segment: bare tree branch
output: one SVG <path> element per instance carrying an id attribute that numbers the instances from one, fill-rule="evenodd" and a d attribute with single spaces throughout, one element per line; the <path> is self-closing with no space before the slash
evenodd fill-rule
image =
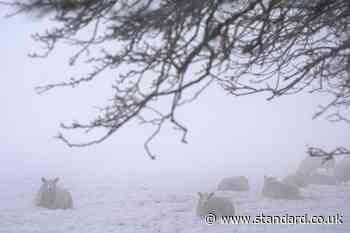
<path id="1" fill-rule="evenodd" d="M 58 87 L 76 87 L 87 82 L 92 82 L 108 70 L 113 70 L 116 74 L 112 84 L 113 97 L 93 120 L 87 123 L 74 122 L 68 125 L 60 125 L 65 130 L 81 130 L 87 134 L 102 128 L 105 133 L 99 137 L 83 143 L 73 143 L 62 134 L 57 137 L 70 147 L 85 146 L 103 142 L 131 120 L 154 125 L 155 130 L 146 141 L 144 146 L 150 158 L 155 159 L 149 148 L 150 143 L 160 131 L 164 124 L 171 124 L 182 133 L 181 141 L 185 143 L 188 130 L 176 116 L 178 108 L 195 100 L 211 85 L 217 84 L 234 97 L 262 93 L 269 93 L 268 100 L 305 91 L 312 93 L 326 93 L 334 98 L 331 102 L 321 106 L 320 110 L 313 116 L 316 118 L 328 112 L 332 121 L 350 122 L 340 112 L 346 111 L 350 104 L 350 2 L 346 0 L 316 0 L 312 1 L 300 0 L 193 0 L 189 1 L 181 0 L 42 0 L 10 1 L 0 3 L 14 10 L 11 15 L 28 14 L 38 18 L 50 18 L 54 24 L 51 28 L 33 35 L 33 39 L 44 45 L 44 50 L 39 53 L 33 53 L 31 57 L 47 57 L 60 44 L 67 44 L 74 49 L 73 55 L 68 59 L 68 64 L 73 66 L 83 59 L 92 69 L 89 73 L 56 83 L 52 83 L 36 88 L 37 93 L 42 93 Z M 157 107 L 160 100 L 168 101 L 167 109 Z M 310 149 L 310 155 L 324 153 Z"/>
<path id="2" fill-rule="evenodd" d="M 327 163 L 325 162 L 334 158 L 334 156 L 349 155 L 350 155 L 350 150 L 347 149 L 343 147 L 339 147 L 329 152 L 327 152 L 319 148 L 312 147 L 308 147 L 307 153 L 312 157 L 323 157 L 324 159 L 323 163 Z"/>

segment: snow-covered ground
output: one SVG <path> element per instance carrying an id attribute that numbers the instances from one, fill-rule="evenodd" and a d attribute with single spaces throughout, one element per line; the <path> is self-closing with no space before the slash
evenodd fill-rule
<path id="1" fill-rule="evenodd" d="M 263 213 L 267 215 L 283 215 L 287 213 L 291 215 L 335 215 L 339 212 L 343 217 L 343 224 L 333 225 L 227 225 L 220 224 L 207 225 L 195 216 L 195 209 L 198 191 L 213 191 L 216 184 L 215 178 L 208 183 L 204 177 L 196 179 L 169 172 L 148 174 L 140 172 L 136 173 L 128 172 L 104 172 L 102 167 L 99 172 L 90 171 L 91 173 L 78 171 L 65 173 L 61 179 L 63 186 L 69 189 L 73 195 L 75 206 L 75 210 L 48 210 L 36 207 L 32 204 L 35 194 L 40 185 L 41 172 L 25 172 L 8 167 L 4 172 L 0 173 L 0 233 L 105 233 L 109 232 L 122 233 L 183 233 L 260 232 L 350 232 L 349 211 L 350 203 L 350 185 L 340 186 L 311 186 L 303 190 L 306 200 L 292 201 L 272 200 L 264 198 L 260 195 L 261 184 L 260 179 L 253 179 L 252 190 L 248 192 L 238 193 L 217 193 L 217 195 L 231 196 L 235 206 L 237 214 L 254 216 Z"/>
<path id="2" fill-rule="evenodd" d="M 106 100 L 115 95 L 108 82 L 115 74 L 103 76 L 92 84 L 72 89 L 61 89 L 39 96 L 35 95 L 34 87 L 67 80 L 75 74 L 79 76 L 89 72 L 84 65 L 76 69 L 66 66 L 72 53 L 71 49 L 64 46 L 59 47 L 48 59 L 41 60 L 29 59 L 25 54 L 42 51 L 42 47 L 30 39 L 30 34 L 43 31 L 51 25 L 38 20 L 35 24 L 31 17 L 2 18 L 12 11 L 0 6 L 0 25 L 2 33 L 0 40 L 1 63 L 0 76 L 3 82 L 0 88 L 0 233 L 206 233 L 279 232 L 295 233 L 350 232 L 350 183 L 346 186 L 312 186 L 302 191 L 306 200 L 292 201 L 272 200 L 264 198 L 260 195 L 264 173 L 280 177 L 293 171 L 305 152 L 305 144 L 321 147 L 330 151 L 341 145 L 349 148 L 350 131 L 341 124 L 326 123 L 322 120 L 310 121 L 320 104 L 328 103 L 328 97 L 304 94 L 268 101 L 260 96 L 252 96 L 233 101 L 219 86 L 207 89 L 196 104 L 185 107 L 177 112 L 178 116 L 191 131 L 189 135 L 191 143 L 185 146 L 179 146 L 179 134 L 162 129 L 162 136 L 155 141 L 154 150 L 161 160 L 153 161 L 147 160 L 142 145 L 154 130 L 148 126 L 141 127 L 135 122 L 124 128 L 108 142 L 92 147 L 75 149 L 66 147 L 50 137 L 56 134 L 60 122 L 69 123 L 75 119 L 90 122 L 93 106 L 104 106 Z M 218 193 L 232 198 L 238 215 L 293 215 L 343 215 L 343 225 L 206 225 L 194 215 L 198 192 L 214 191 L 218 182 L 223 176 L 247 175 L 253 189 L 247 193 Z M 75 204 L 75 210 L 47 210 L 34 206 L 33 200 L 41 184 L 41 176 L 49 178 L 59 176 L 63 186 L 71 191 Z M 79 141 L 86 141 L 82 134 L 68 134 Z"/>

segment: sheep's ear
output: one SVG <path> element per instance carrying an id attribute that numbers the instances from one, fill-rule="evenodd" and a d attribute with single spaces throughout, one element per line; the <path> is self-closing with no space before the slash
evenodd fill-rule
<path id="1" fill-rule="evenodd" d="M 44 183 L 46 183 L 46 179 L 43 177 L 42 176 L 41 181 Z"/>
<path id="2" fill-rule="evenodd" d="M 54 183 L 56 183 L 60 180 L 59 179 L 57 176 L 54 180 Z"/>
<path id="3" fill-rule="evenodd" d="M 266 180 L 268 178 L 266 174 L 265 173 L 264 178 Z"/>
<path id="4" fill-rule="evenodd" d="M 202 197 L 202 193 L 200 192 L 198 192 L 198 195 L 201 199 Z"/>
<path id="5" fill-rule="evenodd" d="M 208 199 L 213 197 L 214 196 L 214 192 L 212 192 L 208 195 Z"/>

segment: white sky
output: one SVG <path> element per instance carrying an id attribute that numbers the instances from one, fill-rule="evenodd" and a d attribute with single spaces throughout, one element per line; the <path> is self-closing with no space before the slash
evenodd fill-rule
<path id="1" fill-rule="evenodd" d="M 112 96 L 112 91 L 109 87 L 111 77 L 103 77 L 96 85 L 92 84 L 85 85 L 80 89 L 57 89 L 42 95 L 35 94 L 34 90 L 35 86 L 69 78 L 72 71 L 67 65 L 67 59 L 71 52 L 65 48 L 57 50 L 49 59 L 39 60 L 28 58 L 27 54 L 36 50 L 40 45 L 31 40 L 30 33 L 44 31 L 44 26 L 25 17 L 16 17 L 8 19 L 0 17 L 1 34 L 0 41 L 0 75 L 2 82 L 0 89 L 0 105 L 1 109 L 0 120 L 0 164 L 5 175 L 11 175 L 13 171 L 37 171 L 38 176 L 50 169 L 57 175 L 65 169 L 78 169 L 83 172 L 94 172 L 99 169 L 106 172 L 123 171 L 164 173 L 193 172 L 193 174 L 218 174 L 223 175 L 248 174 L 256 172 L 270 174 L 285 174 L 293 169 L 305 154 L 306 145 L 321 146 L 326 149 L 331 149 L 341 145 L 350 147 L 350 125 L 330 123 L 323 119 L 312 120 L 312 116 L 324 98 L 307 94 L 285 97 L 269 102 L 260 96 L 253 96 L 236 98 L 225 94 L 219 87 L 215 86 L 202 95 L 200 99 L 181 110 L 180 116 L 183 123 L 190 128 L 188 137 L 189 145 L 180 144 L 180 134 L 169 127 L 163 130 L 161 135 L 152 143 L 152 149 L 158 156 L 157 161 L 150 161 L 143 148 L 143 141 L 153 132 L 150 127 L 139 127 L 135 124 L 129 124 L 103 144 L 86 148 L 68 148 L 58 140 L 53 139 L 59 129 L 59 122 L 69 122 L 75 119 L 88 119 L 94 106 L 103 106 L 107 97 Z M 4 9 L 0 9 L 1 17 L 5 14 Z"/>

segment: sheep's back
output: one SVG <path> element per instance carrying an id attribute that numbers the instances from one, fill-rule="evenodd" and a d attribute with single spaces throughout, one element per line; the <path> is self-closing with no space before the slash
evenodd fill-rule
<path id="1" fill-rule="evenodd" d="M 204 206 L 200 206 L 198 203 L 197 210 L 197 215 L 202 216 L 208 215 L 210 213 L 215 213 L 217 217 L 226 216 L 233 216 L 235 212 L 234 209 L 233 203 L 228 199 L 220 197 L 212 197 Z"/>
<path id="2" fill-rule="evenodd" d="M 218 185 L 218 190 L 227 191 L 248 191 L 249 189 L 249 183 L 247 178 L 243 176 L 240 176 L 236 177 L 227 177 L 221 180 L 221 181 Z"/>
<path id="3" fill-rule="evenodd" d="M 291 174 L 289 175 L 288 175 L 284 178 L 283 178 L 282 182 L 288 185 L 293 185 L 299 187 L 307 187 L 306 176 L 302 174 Z"/>
<path id="4" fill-rule="evenodd" d="M 264 196 L 279 199 L 301 199 L 302 197 L 299 190 L 297 186 L 285 184 L 281 182 L 277 181 L 272 181 L 274 182 L 269 182 L 264 184 L 263 190 L 262 193 Z"/>
<path id="5" fill-rule="evenodd" d="M 335 185 L 337 182 L 335 177 L 333 176 L 331 176 L 315 173 L 308 176 L 307 179 L 308 184 L 328 185 Z"/>

